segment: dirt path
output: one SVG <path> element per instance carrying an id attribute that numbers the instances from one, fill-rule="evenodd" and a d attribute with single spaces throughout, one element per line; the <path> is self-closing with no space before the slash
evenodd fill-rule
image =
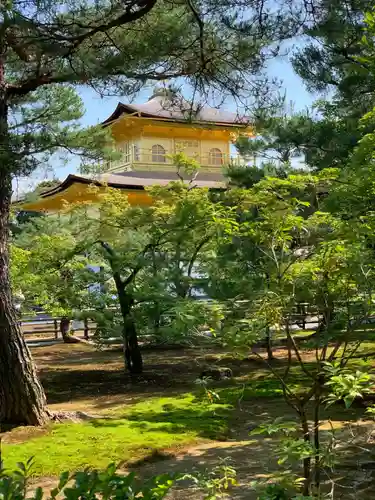
<path id="1" fill-rule="evenodd" d="M 260 457 L 267 458 L 268 454 L 263 442 L 261 445 L 252 443 L 248 441 L 231 441 L 229 442 L 213 442 L 195 446 L 176 456 L 167 460 L 144 465 L 137 471 L 144 477 L 161 474 L 168 472 L 196 472 L 206 473 L 211 471 L 216 467 L 226 463 L 232 466 L 236 469 L 238 486 L 232 487 L 228 493 L 230 498 L 238 500 L 246 499 L 251 500 L 256 499 L 256 495 L 249 487 L 250 482 L 266 474 L 266 465 Z M 168 499 L 173 500 L 187 499 L 198 500 L 202 500 L 202 492 L 192 488 L 188 483 L 176 488 L 169 494 Z"/>

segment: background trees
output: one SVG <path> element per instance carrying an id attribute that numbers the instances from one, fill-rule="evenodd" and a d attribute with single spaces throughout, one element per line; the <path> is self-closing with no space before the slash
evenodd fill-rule
<path id="1" fill-rule="evenodd" d="M 32 221 L 14 241 L 12 249 L 15 258 L 20 257 L 13 265 L 13 286 L 22 291 L 28 303 L 36 303 L 51 313 L 68 318 L 87 316 L 98 323 L 98 341 L 119 335 L 124 339 L 126 367 L 134 374 L 143 370 L 137 332 L 150 335 L 160 340 L 164 339 L 186 341 L 202 328 L 208 329 L 218 321 L 219 309 L 197 300 L 197 296 L 208 280 L 205 270 L 206 259 L 214 252 L 221 233 L 229 228 L 232 222 L 232 211 L 219 202 L 213 202 L 209 192 L 185 184 L 181 181 L 166 187 L 154 187 L 150 193 L 156 202 L 149 208 L 131 207 L 122 193 L 115 190 L 109 190 L 101 196 L 101 201 L 95 208 L 78 205 L 59 215 L 42 218 Z"/>

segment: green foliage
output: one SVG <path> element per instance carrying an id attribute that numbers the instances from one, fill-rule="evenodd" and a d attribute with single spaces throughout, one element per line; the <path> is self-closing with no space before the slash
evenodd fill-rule
<path id="1" fill-rule="evenodd" d="M 134 302 L 132 313 L 140 333 L 178 340 L 190 339 L 203 328 L 215 333 L 223 316 L 222 308 L 218 304 L 199 301 L 193 296 L 203 288 L 208 279 L 204 266 L 207 259 L 212 256 L 220 234 L 231 227 L 233 215 L 222 203 L 212 203 L 208 191 L 191 189 L 182 182 L 178 182 L 168 187 L 155 187 L 150 192 L 156 203 L 148 208 L 131 207 L 121 192 L 109 190 L 101 196 L 101 201 L 95 209 L 80 205 L 72 207 L 62 214 L 40 219 L 25 227 L 22 233 L 14 239 L 13 252 L 15 257 L 12 267 L 14 286 L 20 288 L 29 303 L 35 302 L 56 315 L 90 317 L 98 323 L 98 340 L 105 337 L 121 335 L 122 313 L 118 308 L 115 272 L 119 273 L 127 283 L 126 291 Z M 99 268 L 100 272 L 93 272 L 92 266 Z M 107 248 L 111 249 L 112 255 L 108 254 Z"/>
<path id="2" fill-rule="evenodd" d="M 373 405 L 368 407 L 367 406 L 366 413 L 367 415 L 374 419 L 375 419 L 375 405 Z"/>
<path id="3" fill-rule="evenodd" d="M 259 500 L 288 500 L 289 496 L 285 488 L 278 484 L 268 484 L 262 493 L 259 497 Z"/>
<path id="4" fill-rule="evenodd" d="M 255 126 L 259 136 L 255 139 L 240 138 L 236 145 L 240 153 L 255 163 L 255 157 L 259 164 L 271 162 L 276 167 L 284 167 L 299 159 L 304 165 L 317 170 L 334 167 L 342 168 L 350 163 L 352 154 L 357 145 L 368 141 L 374 130 L 374 120 L 363 122 L 362 117 L 372 111 L 375 104 L 374 97 L 375 79 L 374 81 L 373 6 L 370 0 L 357 0 L 349 2 L 338 0 L 327 2 L 323 0 L 315 0 L 308 5 L 301 6 L 298 29 L 305 36 L 303 45 L 294 49 L 292 55 L 293 68 L 302 79 L 308 90 L 319 93 L 321 97 L 310 109 L 296 114 L 293 109 L 285 109 L 285 105 L 264 113 L 256 113 Z"/>
<path id="5" fill-rule="evenodd" d="M 263 434 L 272 435 L 276 433 L 280 433 L 281 432 L 289 436 L 289 434 L 293 433 L 297 430 L 297 426 L 295 422 L 291 421 L 286 421 L 281 417 L 273 421 L 273 422 L 260 425 L 252 431 L 251 431 L 250 435 L 256 435 Z"/>
<path id="6" fill-rule="evenodd" d="M 10 123 L 10 141 L 12 150 L 18 152 L 12 167 L 13 175 L 28 175 L 38 167 L 49 165 L 55 153 L 64 159 L 69 152 L 74 152 L 80 155 L 83 164 L 95 163 L 104 158 L 112 159 L 113 140 L 108 130 L 99 126 L 82 128 L 80 121 L 85 112 L 81 98 L 75 89 L 71 86 L 66 86 L 50 85 L 52 86 L 38 88 L 26 98 L 19 100 L 13 110 L 13 114 Z"/>
<path id="7" fill-rule="evenodd" d="M 312 162 L 309 154 L 313 140 L 314 130 L 316 127 L 316 119 L 307 112 L 297 113 L 293 112 L 289 113 L 282 109 L 277 113 L 269 116 L 259 117 L 255 124 L 255 128 L 258 134 L 257 138 L 253 138 L 239 137 L 236 143 L 236 148 L 241 156 L 249 160 L 253 159 L 254 163 L 266 171 L 267 174 L 272 176 L 272 172 L 278 176 L 285 177 L 291 166 L 291 162 L 296 158 L 303 157 L 308 166 L 312 166 Z"/>
<path id="8" fill-rule="evenodd" d="M 325 384 L 328 386 L 331 391 L 327 398 L 327 403 L 332 404 L 338 401 L 343 400 L 347 409 L 348 409 L 356 398 L 363 398 L 363 395 L 370 390 L 371 382 L 371 374 L 356 369 L 355 373 L 352 369 L 344 368 L 338 362 L 334 363 L 329 363 L 325 362 L 323 368 L 324 372 L 328 379 Z"/>
<path id="9" fill-rule="evenodd" d="M 166 474 L 153 477 L 144 484 L 137 480 L 135 474 L 131 473 L 126 475 L 117 473 L 115 464 L 111 464 L 104 471 L 88 470 L 72 474 L 63 471 L 57 486 L 49 492 L 48 499 L 63 498 L 69 500 L 77 500 L 83 497 L 93 499 L 101 498 L 106 499 L 118 498 L 120 496 L 125 499 L 134 499 L 140 496 L 146 499 L 155 500 L 164 498 L 175 482 L 181 479 L 181 475 Z M 27 480 L 32 466 L 30 462 L 26 469 L 19 463 L 19 468 L 12 472 L 2 471 L 0 479 L 0 495 L 3 500 L 23 500 L 27 498 L 42 499 L 45 493 L 42 488 L 38 487 L 32 495 L 26 492 Z"/>
<path id="10" fill-rule="evenodd" d="M 307 497 L 296 494 L 296 489 L 298 489 L 300 481 L 289 469 L 283 473 L 277 474 L 272 479 L 258 480 L 251 482 L 251 488 L 259 493 L 258 500 L 312 500 L 313 497 Z"/>
<path id="11" fill-rule="evenodd" d="M 281 417 L 271 422 L 259 426 L 252 431 L 251 431 L 250 435 L 267 434 L 265 435 L 277 437 L 281 435 L 277 443 L 276 452 L 278 459 L 278 464 L 282 466 L 290 466 L 291 463 L 303 461 L 304 459 L 313 457 L 315 453 L 314 447 L 312 445 L 308 440 L 298 437 L 298 426 L 296 422 L 290 421 L 286 421 Z"/>
<path id="12" fill-rule="evenodd" d="M 306 35 L 315 38 L 294 56 L 294 66 L 312 90 L 335 89 L 333 102 L 318 101 L 312 113 L 258 115 L 258 139 L 238 139 L 237 148 L 244 158 L 260 158 L 263 165 L 227 171 L 233 185 L 240 187 L 215 196 L 181 182 L 149 190 L 155 204 L 145 209 L 130 207 L 120 194 L 109 191 L 102 196 L 99 218 L 88 214 L 87 207 L 77 206 L 60 217 L 37 223 L 14 241 L 12 270 L 14 288 L 53 312 L 72 316 L 78 309 L 98 321 L 98 338 L 122 333 L 129 317 L 140 331 L 164 338 L 185 339 L 205 329 L 240 351 L 247 351 L 256 342 L 274 335 L 286 339 L 287 364 L 282 371 L 269 366 L 280 386 L 279 392 L 298 413 L 300 428 L 278 422 L 265 425 L 259 431 L 270 434 L 282 433 L 279 449 L 279 465 L 284 467 L 297 460 L 304 464 L 302 490 L 306 497 L 320 486 L 319 470 L 335 462 L 319 441 L 320 405 L 343 399 L 347 407 L 365 392 L 370 376 L 366 372 L 349 370 L 351 358 L 357 353 L 362 340 L 356 329 L 373 315 L 374 247 L 373 189 L 374 125 L 374 17 L 372 11 L 366 16 L 367 28 L 363 31 L 362 14 L 371 4 L 361 0 L 345 5 L 338 1 L 313 3 L 314 16 L 301 25 Z M 96 30 L 73 47 L 69 54 L 70 70 L 57 56 L 56 47 L 50 44 L 47 61 L 63 82 L 71 84 L 84 81 L 98 87 L 112 86 L 128 95 L 139 88 L 149 79 L 161 79 L 167 63 L 169 77 L 186 76 L 200 95 L 204 95 L 208 84 L 236 95 L 242 90 L 243 74 L 256 71 L 263 62 L 265 37 L 254 37 L 252 12 L 248 13 L 250 23 L 238 22 L 240 6 L 221 2 L 205 27 L 203 35 L 196 15 L 185 3 L 172 4 L 167 10 L 162 3 L 124 29 L 111 28 L 111 43 L 106 38 L 108 27 Z M 90 161 L 109 154 L 106 133 L 98 129 L 82 131 L 77 124 L 83 111 L 73 87 L 36 84 L 35 93 L 19 101 L 21 124 L 10 130 L 11 151 L 21 151 L 25 160 L 15 162 L 14 172 L 27 173 L 33 169 L 45 151 L 54 153 L 63 148 L 78 151 Z M 308 365 L 304 360 L 292 330 L 296 305 L 307 301 L 320 322 L 312 344 L 317 362 Z M 76 12 L 63 13 L 49 5 L 49 12 L 61 18 L 66 45 L 50 36 L 64 51 L 82 24 L 66 22 L 75 14 L 95 25 L 100 6 L 85 5 Z M 174 158 L 179 176 L 194 178 L 199 166 L 179 152 Z M 300 156 L 316 173 L 290 173 L 291 161 Z M 266 486 L 266 498 L 282 497 L 287 490 L 280 484 Z M 193 298 L 196 289 L 204 289 L 216 302 L 212 305 L 200 303 Z M 293 357 L 308 383 L 297 384 L 292 366 Z M 120 283 L 130 308 L 118 312 Z M 305 413 L 308 404 L 314 405 L 315 422 L 311 426 Z M 16 60 L 9 80 L 16 81 L 22 68 Z M 46 50 L 37 35 L 30 51 Z M 100 8 L 114 20 L 122 7 L 115 2 L 112 13 Z M 205 389 L 210 401 L 223 393 Z M 38 118 L 48 100 L 51 114 Z M 88 270 L 88 263 L 99 265 L 99 274 Z M 32 23 L 27 29 L 38 34 L 39 27 Z M 100 292 L 89 287 L 96 282 L 101 286 Z M 139 35 L 147 24 L 148 38 Z M 269 384 L 262 382 L 265 394 L 270 392 Z M 178 61 L 170 59 L 172 53 L 179 53 Z M 212 60 L 207 67 L 206 50 Z M 239 64 L 233 66 L 233 53 Z"/>
<path id="13" fill-rule="evenodd" d="M 63 215 L 38 219 L 25 228 L 21 234 L 14 240 L 11 251 L 13 256 L 11 269 L 14 286 L 19 287 L 26 298 L 26 305 L 40 304 L 46 311 L 59 316 L 72 316 L 73 310 L 87 307 L 94 301 L 95 295 L 90 292 L 88 285 L 95 282 L 95 273 L 88 268 L 89 260 L 84 255 L 75 253 L 75 246 L 77 242 L 75 235 L 79 222 Z M 69 223 L 72 223 L 73 231 L 69 231 Z M 21 255 L 25 258 L 20 260 Z"/>
<path id="14" fill-rule="evenodd" d="M 228 490 L 237 485 L 236 475 L 237 476 L 235 468 L 231 466 L 229 460 L 223 460 L 221 464 L 215 467 L 211 470 L 207 470 L 202 474 L 196 474 L 191 477 L 196 485 L 208 493 L 205 495 L 204 500 L 216 500 L 227 497 Z"/>
<path id="15" fill-rule="evenodd" d="M 57 486 L 49 492 L 47 498 L 51 500 L 58 498 L 69 500 L 77 500 L 83 498 L 92 500 L 99 499 L 109 500 L 110 499 L 121 498 L 125 500 L 134 500 L 139 497 L 148 500 L 160 500 L 166 497 L 169 491 L 181 481 L 189 480 L 203 491 L 205 500 L 215 500 L 222 496 L 221 492 L 227 490 L 230 485 L 235 485 L 235 470 L 225 464 L 206 475 L 202 474 L 198 476 L 188 473 L 166 473 L 143 480 L 137 477 L 135 473 L 123 474 L 117 472 L 117 466 L 113 462 L 103 470 L 86 470 L 73 473 L 65 472 L 61 473 Z M 28 479 L 32 469 L 33 463 L 30 459 L 26 465 L 19 463 L 17 469 L 11 472 L 4 470 L 0 471 L 0 499 L 5 500 L 24 500 L 28 499 L 41 500 L 45 497 L 45 492 L 40 486 L 33 492 L 28 491 Z"/>
<path id="16" fill-rule="evenodd" d="M 226 302 L 233 315 L 224 324 L 224 337 L 228 344 L 244 352 L 271 332 L 285 343 L 287 356 L 285 368 L 279 369 L 270 363 L 269 368 L 278 381 L 284 398 L 296 412 L 300 421 L 299 430 L 294 423 L 286 426 L 282 421 L 264 425 L 256 432 L 281 434 L 277 449 L 278 463 L 290 477 L 289 466 L 296 462 L 304 465 L 299 485 L 306 497 L 319 486 L 319 470 L 335 462 L 328 445 L 319 444 L 319 424 L 320 406 L 324 399 L 324 392 L 329 387 L 335 400 L 344 399 L 348 407 L 355 397 L 361 397 L 370 378 L 364 371 L 353 372 L 347 365 L 362 343 L 356 331 L 373 313 L 372 291 L 373 287 L 374 254 L 368 245 L 368 230 L 362 220 L 345 220 L 329 208 L 325 201 L 318 196 L 321 192 L 334 191 L 338 172 L 334 169 L 323 171 L 316 175 L 306 174 L 290 175 L 285 179 L 265 178 L 246 191 L 234 190 L 229 194 L 231 203 L 236 204 L 239 215 L 237 225 L 220 240 L 222 256 L 212 274 L 230 281 L 229 292 L 234 295 Z M 314 316 L 321 318 L 312 346 L 315 351 L 315 363 L 304 363 L 303 347 L 297 342 L 292 329 L 296 307 L 299 302 L 308 302 Z M 296 386 L 292 361 L 294 357 L 305 377 L 303 387 Z M 341 371 L 327 378 L 326 367 L 336 359 Z M 309 423 L 306 414 L 309 403 L 316 408 L 316 420 L 312 427 Z M 241 271 L 234 273 L 233 260 Z"/>
<path id="17" fill-rule="evenodd" d="M 312 23 L 305 23 L 304 30 L 307 39 L 311 37 L 307 44 L 296 51 L 293 62 L 294 68 L 311 90 L 316 91 L 334 90 L 334 96 L 342 109 L 356 114 L 357 118 L 361 116 L 373 106 L 373 97 L 369 91 L 373 84 L 372 78 L 365 65 L 358 64 L 357 57 L 363 53 L 363 19 L 366 12 L 372 10 L 372 3 L 368 0 L 357 0 L 350 2 L 342 2 L 338 0 L 334 0 L 328 3 L 318 0 L 314 2 L 314 10 L 320 14 L 312 17 Z M 315 40 L 321 42 L 316 44 Z"/>
<path id="18" fill-rule="evenodd" d="M 266 164 L 262 164 L 260 167 L 255 165 L 251 166 L 238 166 L 232 165 L 227 168 L 226 174 L 229 179 L 230 185 L 247 189 L 251 188 L 267 176 L 284 178 L 286 175 L 287 168 L 277 168 L 271 162 Z"/>

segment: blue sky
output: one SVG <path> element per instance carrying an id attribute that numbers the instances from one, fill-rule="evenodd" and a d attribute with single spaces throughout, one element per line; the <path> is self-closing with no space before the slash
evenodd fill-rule
<path id="1" fill-rule="evenodd" d="M 287 102 L 293 102 L 295 111 L 301 110 L 311 105 L 317 97 L 308 93 L 305 88 L 301 80 L 294 72 L 286 54 L 286 56 L 276 58 L 271 61 L 268 67 L 268 73 L 271 77 L 275 77 L 283 81 L 283 89 L 285 90 Z M 82 121 L 84 125 L 91 125 L 99 123 L 109 116 L 115 108 L 118 102 L 122 100 L 126 103 L 126 99 L 121 99 L 121 97 L 102 98 L 91 89 L 82 89 L 81 95 L 85 105 L 86 111 Z M 47 172 L 41 171 L 33 173 L 32 178 L 20 180 L 19 184 L 15 188 L 20 191 L 27 190 L 37 183 L 46 178 L 50 179 L 56 177 L 62 180 L 70 173 L 76 173 L 79 163 L 77 158 L 69 158 L 69 161 L 65 164 L 58 160 L 54 161 L 53 169 Z M 152 91 L 151 88 L 143 91 L 137 96 L 136 102 L 143 102 L 148 99 Z"/>

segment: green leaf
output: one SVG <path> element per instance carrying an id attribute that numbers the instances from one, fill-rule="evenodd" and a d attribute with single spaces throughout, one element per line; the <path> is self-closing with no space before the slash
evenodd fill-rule
<path id="1" fill-rule="evenodd" d="M 37 487 L 34 493 L 34 500 L 42 500 L 42 499 L 44 495 L 43 489 L 41 487 Z"/>
<path id="2" fill-rule="evenodd" d="M 57 488 L 60 490 L 66 485 L 69 480 L 70 476 L 69 471 L 65 471 L 60 475 L 59 482 Z"/>

